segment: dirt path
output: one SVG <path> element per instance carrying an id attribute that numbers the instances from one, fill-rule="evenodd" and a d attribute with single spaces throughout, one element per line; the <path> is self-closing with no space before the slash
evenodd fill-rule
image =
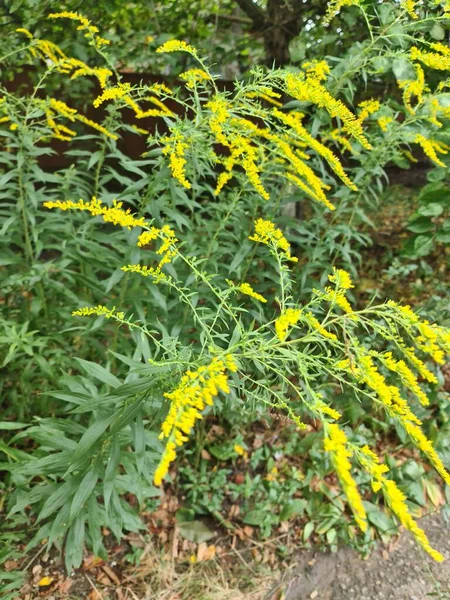
<path id="1" fill-rule="evenodd" d="M 450 523 L 446 523 L 442 515 L 436 513 L 421 520 L 420 525 L 426 532 L 433 546 L 445 556 L 445 562 L 438 564 L 427 557 L 417 546 L 409 534 L 403 534 L 395 548 L 389 553 L 381 549 L 373 553 L 368 560 L 361 560 L 351 549 L 343 549 L 335 554 L 327 554 L 311 553 L 302 557 L 300 562 L 285 590 L 284 600 L 425 600 L 434 598 L 440 600 L 450 600 Z M 436 593 L 440 589 L 442 595 Z"/>

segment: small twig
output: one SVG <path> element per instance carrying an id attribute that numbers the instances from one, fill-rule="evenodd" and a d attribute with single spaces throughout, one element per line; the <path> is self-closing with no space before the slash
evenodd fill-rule
<path id="1" fill-rule="evenodd" d="M 84 575 L 90 584 L 93 589 L 98 595 L 100 599 L 100 600 L 104 600 L 102 595 L 100 591 L 97 588 L 89 576 L 85 573 L 84 574 Z"/>
<path id="2" fill-rule="evenodd" d="M 47 545 L 43 545 L 34 556 L 27 564 L 24 568 L 23 570 L 25 573 L 43 551 L 45 550 L 46 546 Z"/>
<path id="3" fill-rule="evenodd" d="M 244 565 L 253 575 L 257 576 L 257 574 L 245 560 L 238 551 L 234 548 L 232 548 L 233 552 L 237 555 L 239 559 Z"/>

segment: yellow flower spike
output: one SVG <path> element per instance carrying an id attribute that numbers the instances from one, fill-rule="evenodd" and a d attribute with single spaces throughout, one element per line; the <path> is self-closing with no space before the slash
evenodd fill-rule
<path id="1" fill-rule="evenodd" d="M 351 278 L 350 274 L 346 271 L 342 269 L 337 269 L 333 266 L 333 274 L 328 276 L 329 282 L 335 283 L 336 287 L 345 290 L 352 288 L 354 288 Z"/>
<path id="2" fill-rule="evenodd" d="M 437 378 L 416 355 L 414 348 L 410 347 L 402 347 L 403 351 L 422 377 L 431 383 L 435 384 L 439 383 Z"/>
<path id="3" fill-rule="evenodd" d="M 334 129 L 329 134 L 331 138 L 339 144 L 346 150 L 351 153 L 353 153 L 353 149 L 351 144 L 350 142 L 345 136 L 341 135 L 340 130 L 338 129 Z"/>
<path id="4" fill-rule="evenodd" d="M 170 402 L 169 411 L 161 427 L 160 439 L 168 439 L 163 455 L 154 475 L 154 484 L 159 486 L 167 473 L 170 465 L 176 459 L 176 447 L 180 446 L 186 442 L 197 420 L 202 418 L 202 412 L 207 405 L 212 405 L 214 400 L 220 391 L 226 394 L 230 393 L 227 377 L 226 370 L 235 370 L 235 365 L 232 356 L 228 355 L 223 359 L 213 358 L 209 365 L 199 367 L 196 371 L 187 371 L 183 376 L 177 388 L 172 392 L 163 394 Z"/>
<path id="5" fill-rule="evenodd" d="M 164 155 L 169 155 L 169 166 L 173 176 L 184 188 L 189 189 L 192 187 L 190 182 L 186 179 L 185 167 L 187 163 L 185 156 L 185 153 L 189 146 L 186 140 L 179 131 L 173 131 L 171 135 L 161 139 L 166 144 L 162 151 Z"/>
<path id="6" fill-rule="evenodd" d="M 376 113 L 380 109 L 381 105 L 379 101 L 371 99 L 371 100 L 364 101 L 358 104 L 358 106 L 361 110 L 358 116 L 358 120 L 363 123 L 370 115 Z"/>
<path id="7" fill-rule="evenodd" d="M 35 37 L 33 35 L 28 29 L 22 28 L 17 28 L 15 31 L 23 34 L 31 40 Z"/>
<path id="8" fill-rule="evenodd" d="M 180 51 L 186 52 L 192 54 L 193 56 L 197 56 L 197 50 L 193 46 L 188 44 L 184 41 L 180 41 L 173 39 L 175 40 L 170 40 L 166 42 L 155 50 L 158 53 L 169 53 L 173 52 Z"/>
<path id="9" fill-rule="evenodd" d="M 255 233 L 249 237 L 250 240 L 270 246 L 274 247 L 282 251 L 282 255 L 288 260 L 295 262 L 299 261 L 296 257 L 292 257 L 290 253 L 290 244 L 284 236 L 280 229 L 279 229 L 270 221 L 259 218 L 255 223 Z"/>
<path id="10" fill-rule="evenodd" d="M 341 289 L 338 286 L 336 290 L 329 286 L 325 288 L 324 292 L 314 289 L 313 291 L 317 296 L 321 297 L 328 302 L 332 304 L 336 305 L 349 315 L 352 319 L 356 320 L 358 318 L 352 313 L 354 312 L 352 307 L 345 295 L 345 288 Z"/>
<path id="11" fill-rule="evenodd" d="M 93 216 L 102 216 L 104 221 L 130 229 L 133 227 L 144 227 L 148 225 L 143 216 L 138 218 L 131 213 L 130 209 L 124 210 L 122 202 L 113 201 L 112 207 L 103 206 L 101 201 L 94 196 L 89 203 L 82 200 L 77 202 L 69 201 L 48 201 L 43 203 L 43 206 L 49 209 L 57 208 L 64 211 L 69 210 L 87 211 Z"/>
<path id="12" fill-rule="evenodd" d="M 411 18 L 415 20 L 419 18 L 419 16 L 416 11 L 415 9 L 416 9 L 417 0 L 401 0 L 400 4 L 403 9 L 408 13 Z"/>
<path id="13" fill-rule="evenodd" d="M 353 453 L 348 445 L 348 440 L 343 430 L 336 424 L 327 424 L 325 430 L 324 449 L 330 456 L 340 482 L 346 495 L 348 502 L 354 514 L 356 522 L 364 533 L 367 529 L 367 517 L 361 496 L 358 490 L 356 483 L 351 474 L 352 466 L 349 459 L 353 456 Z"/>
<path id="14" fill-rule="evenodd" d="M 417 424 L 409 423 L 407 421 L 404 425 L 406 431 L 418 449 L 420 449 L 441 476 L 447 485 L 450 485 L 450 476 L 441 459 L 433 446 L 432 442 L 425 435 Z"/>
<path id="15" fill-rule="evenodd" d="M 446 169 L 446 164 L 442 161 L 441 161 L 436 153 L 447 154 L 450 148 L 444 144 L 427 138 L 422 135 L 417 134 L 414 140 L 414 142 L 419 144 L 422 148 L 424 152 L 430 159 L 433 163 Z"/>
<path id="16" fill-rule="evenodd" d="M 275 324 L 275 331 L 277 336 L 280 341 L 284 341 L 287 337 L 289 328 L 295 326 L 299 320 L 301 316 L 301 310 L 297 309 L 288 308 L 276 319 Z"/>
<path id="17" fill-rule="evenodd" d="M 301 66 L 305 71 L 308 77 L 311 77 L 320 81 L 325 81 L 330 73 L 330 68 L 326 60 L 320 60 L 322 61 L 315 60 L 304 62 Z"/>
<path id="18" fill-rule="evenodd" d="M 191 89 L 193 89 L 197 83 L 202 83 L 206 81 L 211 81 L 211 76 L 207 72 L 202 69 L 189 69 L 179 75 L 179 78 L 186 82 L 186 86 Z"/>
<path id="19" fill-rule="evenodd" d="M 393 118 L 391 117 L 386 116 L 382 116 L 377 119 L 377 122 L 380 128 L 383 132 L 387 132 L 388 130 L 388 126 L 392 121 L 393 123 Z"/>
<path id="20" fill-rule="evenodd" d="M 324 328 L 322 324 L 318 320 L 311 312 L 307 312 L 304 316 L 306 322 L 310 325 L 313 330 L 318 332 L 322 336 L 334 341 L 338 339 L 336 335 Z"/>
<path id="21" fill-rule="evenodd" d="M 131 90 L 130 84 L 126 83 L 119 83 L 118 85 L 104 90 L 101 95 L 96 98 L 93 102 L 93 107 L 97 108 L 104 102 L 109 100 L 120 99 L 124 98 Z"/>
<path id="22" fill-rule="evenodd" d="M 397 486 L 395 482 L 386 478 L 385 475 L 389 470 L 387 466 L 380 463 L 377 455 L 366 446 L 357 453 L 358 461 L 369 474 L 372 478 L 372 487 L 376 492 L 381 490 L 385 498 L 391 509 L 405 528 L 410 531 L 416 540 L 420 545 L 432 558 L 438 562 L 442 562 L 444 558 L 440 553 L 432 548 L 425 533 L 417 524 L 412 517 L 408 509 L 405 496 Z"/>
<path id="23" fill-rule="evenodd" d="M 450 71 L 450 53 L 447 52 L 442 44 L 433 44 L 432 47 L 438 52 L 429 52 L 423 51 L 413 46 L 410 50 L 411 59 L 420 61 L 424 65 L 436 70 Z"/>
<path id="24" fill-rule="evenodd" d="M 121 321 L 125 321 L 125 313 L 116 311 L 114 306 L 112 309 L 110 309 L 103 305 L 99 305 L 95 307 L 83 307 L 72 312 L 72 316 L 79 316 L 83 317 L 96 315 L 97 316 L 103 316 L 108 319 L 115 318 Z"/>
<path id="25" fill-rule="evenodd" d="M 416 97 L 418 106 L 423 103 L 423 93 L 428 89 L 425 84 L 425 76 L 422 67 L 417 63 L 413 65 L 416 73 L 416 80 L 399 80 L 398 83 L 399 87 L 404 90 L 403 95 L 403 101 L 409 113 L 414 114 L 415 111 L 412 106 L 411 101 L 412 97 Z"/>
<path id="26" fill-rule="evenodd" d="M 428 398 L 421 388 L 414 374 L 403 360 L 396 361 L 392 356 L 392 352 L 387 352 L 380 357 L 384 365 L 391 371 L 397 373 L 399 375 L 403 385 L 415 394 L 423 406 L 427 406 L 430 402 Z"/>
<path id="27" fill-rule="evenodd" d="M 293 130 L 300 138 L 304 142 L 318 154 L 325 159 L 333 170 L 347 186 L 356 191 L 357 189 L 345 172 L 338 158 L 333 154 L 334 153 L 312 136 L 301 123 L 300 120 L 293 115 L 283 113 L 275 108 L 272 112 L 279 120 L 293 129 Z"/>
<path id="28" fill-rule="evenodd" d="M 244 282 L 244 283 L 240 284 L 237 289 L 242 293 L 249 296 L 254 298 L 260 302 L 265 303 L 268 301 L 260 294 L 256 292 L 255 291 L 250 284 Z"/>
<path id="29" fill-rule="evenodd" d="M 341 101 L 334 98 L 319 81 L 311 78 L 302 79 L 302 77 L 288 72 L 285 77 L 286 91 L 294 98 L 303 102 L 311 102 L 322 108 L 325 108 L 331 117 L 335 118 L 339 117 L 343 122 L 345 131 L 346 131 L 357 139 L 364 148 L 371 149 L 371 145 L 364 135 L 361 122 L 356 117 Z"/>
<path id="30" fill-rule="evenodd" d="M 126 265 L 120 268 L 122 271 L 127 272 L 137 273 L 144 277 L 151 277 L 151 278 L 155 284 L 162 283 L 171 283 L 171 278 L 160 270 L 158 267 L 149 267 L 144 265 L 134 264 L 132 265 Z"/>

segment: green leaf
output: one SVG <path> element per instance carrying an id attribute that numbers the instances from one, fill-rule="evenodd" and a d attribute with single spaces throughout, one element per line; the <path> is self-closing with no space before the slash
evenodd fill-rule
<path id="1" fill-rule="evenodd" d="M 119 387 L 122 383 L 119 379 L 102 366 L 96 363 L 89 361 L 76 357 L 76 359 L 80 365 L 88 374 L 106 384 L 110 386 L 115 388 Z"/>
<path id="2" fill-rule="evenodd" d="M 73 568 L 78 568 L 81 564 L 83 552 L 85 529 L 85 519 L 84 515 L 79 515 L 68 531 L 67 540 L 65 546 L 65 564 L 67 572 L 70 573 Z"/>
<path id="3" fill-rule="evenodd" d="M 416 239 L 414 243 L 414 249 L 415 253 L 419 256 L 425 256 L 431 252 L 433 248 L 433 238 L 429 236 L 423 235 L 419 235 Z"/>
<path id="4" fill-rule="evenodd" d="M 437 22 L 435 22 L 430 32 L 430 34 L 433 39 L 441 41 L 445 38 L 445 29 Z"/>
<path id="5" fill-rule="evenodd" d="M 392 67 L 393 72 L 397 80 L 408 80 L 406 79 L 415 80 L 415 72 L 412 63 L 404 58 L 397 58 L 393 60 Z"/>
<path id="6" fill-rule="evenodd" d="M 446 243 L 444 244 L 450 243 L 450 231 L 447 231 L 439 230 L 436 236 L 436 240 L 441 243 Z"/>
<path id="7" fill-rule="evenodd" d="M 424 217 L 421 217 L 416 219 L 409 225 L 407 227 L 408 230 L 414 233 L 424 233 L 433 229 L 434 225 L 432 221 L 428 218 Z"/>
<path id="8" fill-rule="evenodd" d="M 295 516 L 303 515 L 305 509 L 307 505 L 307 501 L 304 499 L 294 499 L 289 502 L 285 504 L 280 514 L 280 521 L 286 521 Z"/>
<path id="9" fill-rule="evenodd" d="M 209 540 L 215 536 L 215 533 L 208 528 L 203 522 L 199 521 L 186 521 L 188 522 L 179 523 L 178 526 L 179 531 L 182 537 L 190 541 L 198 544 Z"/>
<path id="10" fill-rule="evenodd" d="M 243 522 L 249 525 L 257 526 L 261 526 L 264 520 L 266 515 L 265 511 L 259 509 L 255 509 L 248 512 L 243 518 Z"/>
<path id="11" fill-rule="evenodd" d="M 104 478 L 103 482 L 104 490 L 104 499 L 105 509 L 108 510 L 108 508 L 112 492 L 113 492 L 117 469 L 119 463 L 120 453 L 120 445 L 117 435 L 113 439 L 111 446 Z"/>
<path id="12" fill-rule="evenodd" d="M 306 541 L 307 541 L 314 530 L 314 523 L 310 521 L 311 522 L 306 523 L 306 524 L 303 531 L 303 540 Z"/>
<path id="13" fill-rule="evenodd" d="M 395 522 L 385 513 L 377 509 L 373 509 L 369 511 L 368 510 L 367 515 L 368 521 L 372 524 L 379 530 L 384 533 L 391 531 L 393 534 L 396 530 Z"/>
<path id="14" fill-rule="evenodd" d="M 79 480 L 73 478 L 59 486 L 57 490 L 46 500 L 37 518 L 38 522 L 48 517 L 61 507 L 66 504 L 72 499 L 74 491 L 79 483 Z"/>
<path id="15" fill-rule="evenodd" d="M 0 430 L 11 430 L 20 429 L 24 428 L 28 426 L 28 424 L 24 423 L 9 421 L 0 421 Z"/>
<path id="16" fill-rule="evenodd" d="M 117 412 L 109 416 L 94 422 L 83 435 L 78 443 L 77 448 L 73 456 L 72 463 L 67 473 L 71 472 L 77 465 L 81 458 L 88 453 L 91 448 L 105 431 L 117 415 Z"/>
<path id="17" fill-rule="evenodd" d="M 423 216 L 427 216 L 434 217 L 438 216 L 442 214 L 444 210 L 444 207 L 440 204 L 436 202 L 429 204 L 425 206 L 421 206 L 418 210 L 419 213 Z"/>
<path id="18" fill-rule="evenodd" d="M 98 458 L 93 467 L 89 468 L 86 474 L 82 480 L 77 491 L 74 496 L 71 506 L 69 518 L 71 522 L 79 513 L 91 495 L 94 490 L 100 475 L 99 471 L 100 469 L 100 463 Z"/>

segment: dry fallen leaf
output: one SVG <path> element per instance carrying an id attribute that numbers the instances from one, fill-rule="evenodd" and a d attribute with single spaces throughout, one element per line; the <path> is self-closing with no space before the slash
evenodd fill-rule
<path id="1" fill-rule="evenodd" d="M 73 580 L 71 578 L 67 578 L 62 582 L 60 583 L 59 588 L 59 592 L 62 594 L 68 594 L 70 589 L 73 584 Z"/>

